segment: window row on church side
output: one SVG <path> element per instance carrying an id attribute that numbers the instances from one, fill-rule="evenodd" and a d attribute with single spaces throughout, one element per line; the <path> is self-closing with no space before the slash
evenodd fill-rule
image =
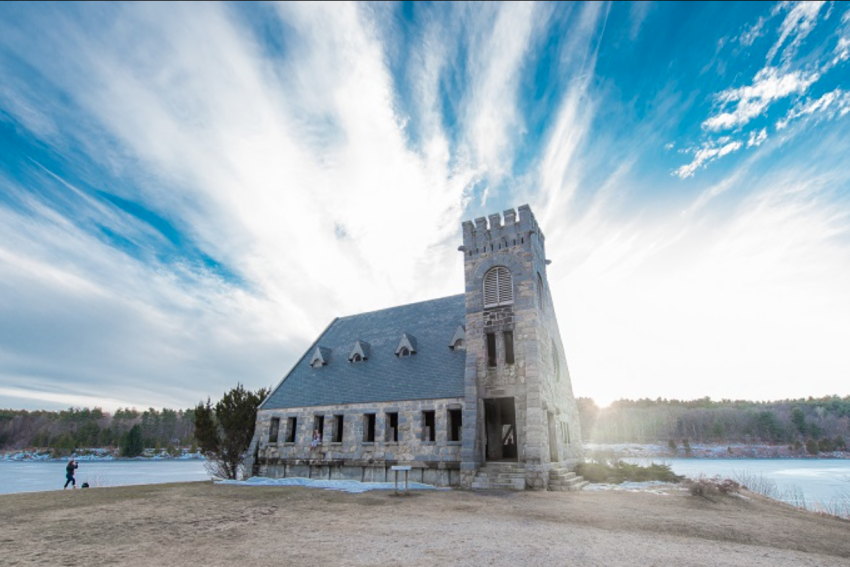
<path id="1" fill-rule="evenodd" d="M 331 416 L 319 415 L 313 416 L 312 428 L 306 436 L 302 434 L 302 440 L 314 446 L 327 442 L 327 435 L 332 443 L 342 444 L 345 437 L 346 423 L 351 423 L 352 419 L 362 419 L 362 443 L 375 443 L 378 436 L 376 430 L 377 412 L 348 416 L 347 420 L 345 414 L 335 414 Z M 420 416 L 418 439 L 426 444 L 436 442 L 437 422 L 438 411 L 434 410 L 424 410 L 419 412 Z M 462 409 L 449 409 L 439 413 L 445 421 L 440 424 L 445 426 L 448 442 L 460 442 L 462 427 Z M 383 412 L 383 442 L 388 443 L 398 443 L 403 435 L 399 428 L 399 412 Z M 294 416 L 286 418 L 283 443 L 294 444 L 299 443 L 298 435 L 299 417 Z M 281 438 L 281 418 L 273 417 L 270 421 L 268 443 L 278 443 Z M 414 417 L 414 412 L 402 412 L 407 414 L 408 419 Z"/>

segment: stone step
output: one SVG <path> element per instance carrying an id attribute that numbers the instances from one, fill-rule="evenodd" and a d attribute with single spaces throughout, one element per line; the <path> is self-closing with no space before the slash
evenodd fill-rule
<path id="1" fill-rule="evenodd" d="M 525 477 L 527 471 L 521 470 L 498 470 L 480 469 L 475 476 L 481 476 L 494 477 L 498 476 L 511 477 Z"/>
<path id="2" fill-rule="evenodd" d="M 556 482 L 550 482 L 549 485 L 551 487 L 565 487 L 570 488 L 578 485 L 586 481 L 580 480 L 582 479 L 578 479 L 574 481 Z"/>
<path id="3" fill-rule="evenodd" d="M 525 486 L 525 477 L 475 477 L 474 482 L 493 484 L 518 485 Z"/>
<path id="4" fill-rule="evenodd" d="M 513 464 L 496 464 L 496 466 L 487 466 L 479 469 L 470 487 L 479 490 L 524 490 L 526 483 L 525 479 L 526 473 L 524 469 Z"/>
<path id="5" fill-rule="evenodd" d="M 471 488 L 478 490 L 525 490 L 525 479 L 518 479 L 517 481 L 509 482 L 491 482 L 487 480 L 480 480 L 476 479 L 471 483 Z"/>
<path id="6" fill-rule="evenodd" d="M 577 477 L 575 476 L 577 475 L 573 472 L 554 471 L 550 471 L 549 476 L 551 480 L 564 480 Z"/>
<path id="7" fill-rule="evenodd" d="M 579 491 L 589 484 L 589 482 L 582 479 L 582 477 L 576 477 L 576 479 L 563 483 L 551 483 L 550 481 L 549 488 L 550 491 L 559 491 L 563 492 L 568 491 Z"/>
<path id="8" fill-rule="evenodd" d="M 504 473 L 524 473 L 526 472 L 524 468 L 515 466 L 511 467 L 493 467 L 487 466 L 479 469 L 479 472 L 483 472 Z"/>
<path id="9" fill-rule="evenodd" d="M 577 476 L 573 476 L 568 478 L 549 478 L 549 484 L 570 484 L 570 485 L 578 483 L 584 480 L 584 478 Z"/>

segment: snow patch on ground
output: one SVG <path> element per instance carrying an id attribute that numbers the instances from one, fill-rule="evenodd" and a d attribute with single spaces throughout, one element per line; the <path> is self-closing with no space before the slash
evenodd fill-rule
<path id="1" fill-rule="evenodd" d="M 253 477 L 246 480 L 239 481 L 235 480 L 222 480 L 216 483 L 221 484 L 226 484 L 246 486 L 300 486 L 310 488 L 317 488 L 354 493 L 361 493 L 376 490 L 396 490 L 395 482 L 384 483 L 376 482 L 365 483 L 351 480 L 322 480 L 303 478 L 285 478 L 275 479 L 260 477 Z M 435 486 L 414 482 L 409 482 L 408 486 L 410 490 L 436 490 Z M 399 482 L 399 491 L 404 491 L 404 484 Z"/>
<path id="2" fill-rule="evenodd" d="M 685 490 L 680 484 L 657 481 L 647 481 L 645 482 L 624 482 L 620 484 L 595 483 L 585 486 L 583 490 L 591 492 L 600 491 L 616 491 L 639 492 L 647 492 L 660 495 L 667 495 L 673 492 Z"/>

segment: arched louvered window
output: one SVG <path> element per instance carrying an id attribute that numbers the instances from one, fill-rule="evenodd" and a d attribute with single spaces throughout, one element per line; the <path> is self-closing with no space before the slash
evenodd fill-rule
<path id="1" fill-rule="evenodd" d="M 484 280 L 484 308 L 504 305 L 508 305 L 513 303 L 513 295 L 512 278 L 509 270 L 502 266 L 497 266 L 488 271 L 485 275 Z"/>

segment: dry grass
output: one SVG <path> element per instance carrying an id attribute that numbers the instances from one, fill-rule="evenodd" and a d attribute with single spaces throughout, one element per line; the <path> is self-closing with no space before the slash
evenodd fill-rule
<path id="1" fill-rule="evenodd" d="M 482 565 L 682 566 L 729 566 L 768 567 L 820 565 L 850 566 L 850 523 L 801 511 L 748 492 L 745 498 L 722 497 L 709 500 L 694 497 L 683 491 L 665 496 L 628 492 L 524 493 L 448 491 L 419 492 L 406 499 L 385 492 L 350 494 L 301 488 L 227 486 L 208 483 L 187 483 L 53 492 L 0 496 L 0 558 L 4 566 L 39 565 L 62 566 L 150 565 L 183 566 L 397 565 L 401 566 Z"/>

